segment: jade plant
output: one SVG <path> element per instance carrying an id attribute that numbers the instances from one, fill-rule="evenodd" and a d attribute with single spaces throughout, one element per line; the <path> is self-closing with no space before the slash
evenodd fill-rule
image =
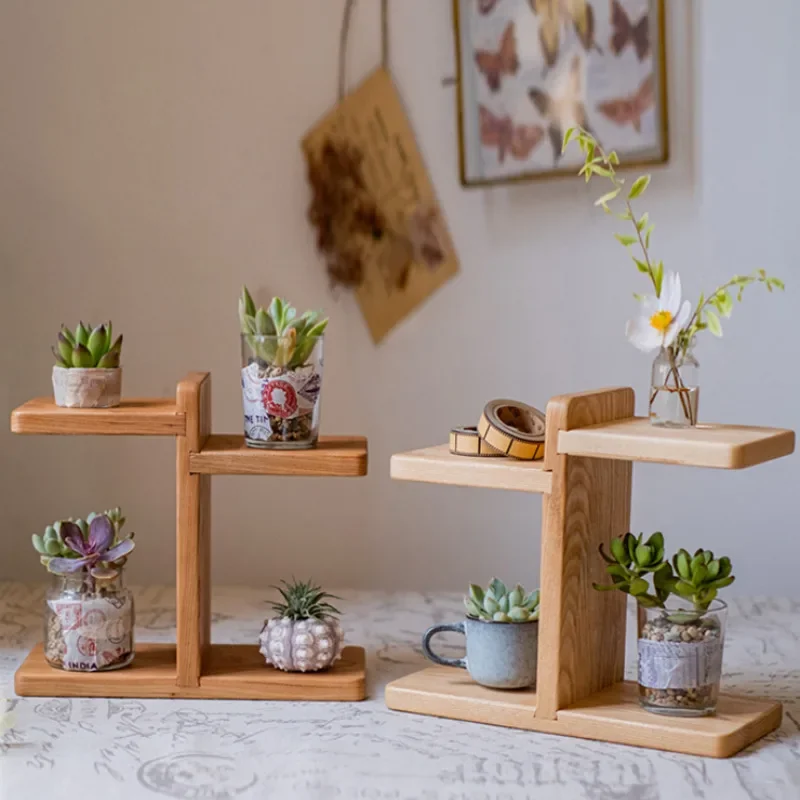
<path id="1" fill-rule="evenodd" d="M 118 368 L 120 364 L 122 341 L 122 334 L 113 340 L 112 323 L 110 322 L 93 327 L 80 322 L 73 332 L 63 324 L 57 338 L 57 346 L 52 349 L 58 366 L 65 368 Z"/>
<path id="2" fill-rule="evenodd" d="M 634 597 L 639 605 L 646 607 L 666 608 L 666 602 L 672 594 L 691 602 L 694 612 L 705 612 L 720 590 L 733 583 L 731 560 L 725 556 L 716 558 L 711 550 L 698 549 L 692 556 L 684 549 L 678 550 L 670 560 L 665 559 L 664 540 L 662 533 L 656 532 L 644 542 L 642 533 L 638 537 L 628 532 L 624 537 L 611 539 L 609 555 L 600 545 L 600 554 L 606 562 L 606 571 L 613 582 L 609 585 L 593 584 L 595 589 L 602 591 L 619 590 Z M 652 576 L 652 588 L 649 580 Z"/>
<path id="3" fill-rule="evenodd" d="M 536 621 L 539 617 L 539 602 L 540 592 L 536 590 L 529 593 L 519 584 L 509 590 L 503 582 L 494 577 L 485 591 L 477 584 L 470 584 L 469 593 L 464 598 L 464 604 L 470 617 L 494 622 L 519 623 Z"/>
<path id="4" fill-rule="evenodd" d="M 126 520 L 118 507 L 100 514 L 93 512 L 84 519 L 61 520 L 47 526 L 43 534 L 33 534 L 32 543 L 42 562 L 51 573 L 62 575 L 86 571 L 94 578 L 111 578 L 116 576 L 134 547 L 133 534 L 125 536 L 120 532 Z"/>
<path id="5" fill-rule="evenodd" d="M 304 365 L 311 354 L 319 337 L 323 335 L 329 320 L 321 317 L 321 312 L 307 311 L 298 316 L 297 310 L 285 299 L 274 297 L 268 308 L 261 307 L 257 308 L 247 288 L 243 287 L 238 307 L 241 330 L 254 356 L 268 365 L 291 370 Z"/>

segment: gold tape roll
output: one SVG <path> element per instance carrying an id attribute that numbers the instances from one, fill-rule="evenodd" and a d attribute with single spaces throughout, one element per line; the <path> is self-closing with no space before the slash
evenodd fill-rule
<path id="1" fill-rule="evenodd" d="M 457 427 L 450 430 L 449 445 L 450 452 L 454 454 L 466 456 L 491 457 L 504 456 L 503 452 L 498 450 L 490 445 L 481 438 L 475 425 L 468 427 Z"/>
<path id="2" fill-rule="evenodd" d="M 486 405 L 478 425 L 478 433 L 487 444 L 511 457 L 526 460 L 536 460 L 544 457 L 545 431 L 545 414 L 537 409 L 517 401 L 500 399 L 491 401 Z"/>

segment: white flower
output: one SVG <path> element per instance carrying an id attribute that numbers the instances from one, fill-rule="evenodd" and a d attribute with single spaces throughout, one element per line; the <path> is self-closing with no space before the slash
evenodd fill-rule
<path id="1" fill-rule="evenodd" d="M 669 347 L 674 341 L 678 333 L 689 321 L 691 314 L 691 303 L 685 300 L 681 305 L 681 284 L 679 274 L 672 272 L 667 272 L 663 279 L 660 297 L 645 297 L 641 303 L 641 315 L 627 323 L 626 336 L 633 345 L 642 351 L 647 352 L 663 347 Z"/>

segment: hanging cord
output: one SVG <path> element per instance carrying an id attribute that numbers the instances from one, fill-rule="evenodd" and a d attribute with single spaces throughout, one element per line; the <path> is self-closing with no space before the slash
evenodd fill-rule
<path id="1" fill-rule="evenodd" d="M 348 39 L 352 14 L 356 0 L 345 0 L 345 4 L 340 32 L 338 79 L 338 98 L 340 103 L 344 98 L 346 93 L 346 59 Z M 381 0 L 381 59 L 382 67 L 388 71 L 389 67 L 389 43 L 388 20 L 388 0 Z"/>

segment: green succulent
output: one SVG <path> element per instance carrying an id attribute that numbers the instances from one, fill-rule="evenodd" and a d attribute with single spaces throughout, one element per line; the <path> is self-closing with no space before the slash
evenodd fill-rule
<path id="1" fill-rule="evenodd" d="M 670 590 L 681 597 L 692 601 L 696 609 L 705 610 L 716 597 L 719 589 L 729 586 L 736 580 L 731 574 L 732 568 L 730 559 L 725 556 L 716 559 L 712 551 L 700 548 L 692 556 L 684 549 L 680 549 L 673 558 L 672 562 L 675 574 L 670 581 Z"/>
<path id="2" fill-rule="evenodd" d="M 241 329 L 254 356 L 270 366 L 291 369 L 304 365 L 311 354 L 319 337 L 323 335 L 328 323 L 328 318 L 321 318 L 321 312 L 307 311 L 298 317 L 296 309 L 282 298 L 273 297 L 268 309 L 261 307 L 257 309 L 247 288 L 243 287 L 239 303 L 239 317 Z"/>
<path id="3" fill-rule="evenodd" d="M 469 616 L 487 621 L 521 623 L 539 620 L 539 605 L 540 591 L 536 590 L 528 594 L 522 586 L 518 584 L 510 591 L 504 583 L 494 577 L 486 590 L 475 584 L 470 584 L 469 594 L 464 597 L 464 603 Z"/>
<path id="4" fill-rule="evenodd" d="M 63 324 L 57 338 L 57 346 L 52 349 L 58 365 L 67 368 L 116 368 L 120 366 L 121 349 L 123 338 L 120 334 L 112 344 L 112 323 L 110 322 L 93 327 L 80 322 L 73 333 Z"/>
<path id="5" fill-rule="evenodd" d="M 612 538 L 609 548 L 610 554 L 605 553 L 602 543 L 599 548 L 600 554 L 606 562 L 606 571 L 612 581 L 611 585 L 592 584 L 595 589 L 601 591 L 619 590 L 635 597 L 639 604 L 646 607 L 662 607 L 670 593 L 669 582 L 672 577 L 672 571 L 669 563 L 664 560 L 664 538 L 662 532 L 655 532 L 645 541 L 642 532 L 638 537 L 629 532 L 623 537 Z M 647 577 L 650 573 L 653 577 L 653 593 Z"/>
<path id="6" fill-rule="evenodd" d="M 341 614 L 339 610 L 327 601 L 339 598 L 326 592 L 312 581 L 298 581 L 294 578 L 291 582 L 281 581 L 282 586 L 272 586 L 280 592 L 284 602 L 276 602 L 271 604 L 273 610 L 282 618 L 293 620 L 322 619 Z"/>

